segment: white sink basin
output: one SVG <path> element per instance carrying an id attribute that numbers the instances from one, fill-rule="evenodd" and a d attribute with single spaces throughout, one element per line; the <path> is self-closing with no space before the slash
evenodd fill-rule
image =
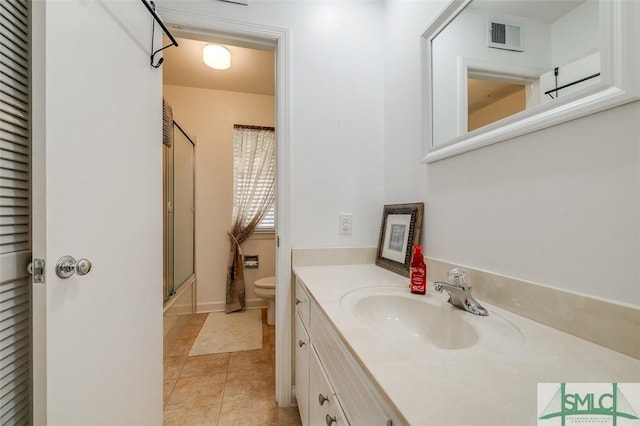
<path id="1" fill-rule="evenodd" d="M 349 292 L 342 297 L 341 304 L 343 309 L 373 329 L 391 339 L 405 341 L 411 341 L 434 346 L 443 350 L 458 350 L 472 347 L 480 344 L 495 348 L 500 348 L 521 346 L 524 341 L 523 336 L 517 328 L 503 317 L 489 309 L 490 315 L 486 317 L 477 316 L 447 304 L 447 297 L 436 293 L 428 292 L 426 296 L 410 294 L 408 287 L 366 287 Z"/>

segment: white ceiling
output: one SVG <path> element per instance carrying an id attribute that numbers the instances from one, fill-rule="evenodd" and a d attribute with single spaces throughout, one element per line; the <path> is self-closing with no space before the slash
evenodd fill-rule
<path id="1" fill-rule="evenodd" d="M 231 67 L 226 70 L 216 70 L 205 65 L 202 59 L 202 49 L 207 42 L 180 38 L 175 38 L 179 46 L 167 48 L 163 52 L 163 83 L 172 85 L 269 95 L 273 96 L 275 83 L 274 52 L 227 45 L 223 45 L 231 52 Z"/>

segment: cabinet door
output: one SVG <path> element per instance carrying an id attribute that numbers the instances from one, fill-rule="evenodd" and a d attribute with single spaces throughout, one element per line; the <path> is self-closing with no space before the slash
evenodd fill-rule
<path id="1" fill-rule="evenodd" d="M 312 347 L 309 352 L 309 426 L 323 426 L 327 425 L 334 426 L 339 426 L 348 425 L 346 418 L 338 402 L 334 391 L 327 376 L 316 352 Z"/>
<path id="2" fill-rule="evenodd" d="M 315 426 L 326 425 L 326 416 L 330 411 L 332 390 L 320 363 L 319 359 L 314 349 L 311 349 L 309 356 L 309 416 L 310 426 Z"/>
<path id="3" fill-rule="evenodd" d="M 330 412 L 326 418 L 326 424 L 330 426 L 348 426 L 349 423 L 336 395 L 334 394 L 332 397 L 332 404 Z"/>
<path id="4" fill-rule="evenodd" d="M 296 398 L 301 419 L 303 425 L 309 425 L 309 362 L 310 340 L 306 330 L 299 316 L 296 313 L 295 318 L 295 390 Z"/>

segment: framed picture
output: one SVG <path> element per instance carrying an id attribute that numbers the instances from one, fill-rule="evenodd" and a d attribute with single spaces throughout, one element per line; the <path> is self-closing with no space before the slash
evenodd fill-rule
<path id="1" fill-rule="evenodd" d="M 376 265 L 385 268 L 402 275 L 409 277 L 413 245 L 418 244 L 420 236 L 424 207 L 424 203 L 413 203 L 409 204 L 404 204 L 384 205 L 383 214 L 376 259 Z"/>

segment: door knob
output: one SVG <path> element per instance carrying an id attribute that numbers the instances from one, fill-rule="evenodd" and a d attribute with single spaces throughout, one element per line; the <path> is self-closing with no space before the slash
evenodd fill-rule
<path id="1" fill-rule="evenodd" d="M 71 276 L 75 273 L 81 276 L 89 273 L 92 267 L 92 265 L 90 261 L 84 258 L 77 261 L 71 256 L 65 255 L 60 258 L 56 264 L 55 270 L 58 277 L 65 279 Z"/>

